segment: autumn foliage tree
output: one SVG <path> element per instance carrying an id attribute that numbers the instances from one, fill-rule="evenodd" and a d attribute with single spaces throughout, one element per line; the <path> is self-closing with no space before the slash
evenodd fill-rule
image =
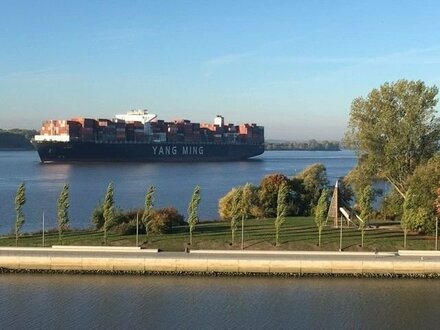
<path id="1" fill-rule="evenodd" d="M 272 217 L 276 216 L 277 208 L 277 202 L 278 192 L 282 184 L 286 184 L 286 190 L 289 180 L 285 175 L 277 173 L 277 174 L 268 175 L 263 178 L 260 184 L 258 194 L 261 207 L 264 213 L 265 217 Z"/>

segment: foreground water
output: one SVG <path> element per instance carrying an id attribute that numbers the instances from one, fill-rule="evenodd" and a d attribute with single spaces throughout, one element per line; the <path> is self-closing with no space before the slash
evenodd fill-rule
<path id="1" fill-rule="evenodd" d="M 417 280 L 333 278 L 305 278 L 181 277 L 147 276 L 58 275 L 3 274 L 0 278 L 0 318 L 4 329 L 28 329 L 32 328 L 49 329 L 157 329 L 235 329 L 239 328 L 258 329 L 436 329 L 440 320 L 438 305 L 440 301 L 440 280 Z"/>
<path id="2" fill-rule="evenodd" d="M 195 185 L 200 185 L 202 190 L 202 202 L 200 206 L 200 215 L 203 220 L 218 219 L 217 211 L 218 199 L 235 186 L 250 182 L 257 185 L 265 174 L 282 173 L 288 176 L 294 175 L 309 165 L 319 162 L 326 166 L 330 182 L 334 182 L 337 178 L 345 175 L 356 163 L 356 156 L 350 151 L 333 152 L 281 151 L 269 151 L 250 161 L 215 163 L 115 163 L 59 164 L 41 164 L 36 152 L 0 152 L 0 235 L 12 231 L 15 219 L 14 198 L 19 183 L 25 181 L 27 190 L 27 201 L 24 208 L 26 219 L 24 231 L 41 230 L 42 216 L 44 211 L 47 227 L 56 227 L 56 202 L 63 185 L 68 182 L 71 188 L 70 195 L 70 206 L 71 226 L 77 228 L 85 228 L 90 226 L 90 215 L 104 195 L 109 181 L 115 184 L 115 198 L 117 206 L 127 210 L 143 206 L 146 189 L 151 185 L 156 185 L 156 206 L 161 207 L 172 205 L 176 207 L 184 214 Z"/>

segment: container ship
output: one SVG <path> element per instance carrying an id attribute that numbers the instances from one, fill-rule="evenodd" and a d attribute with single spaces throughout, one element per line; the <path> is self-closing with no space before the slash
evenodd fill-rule
<path id="1" fill-rule="evenodd" d="M 73 118 L 68 120 L 44 120 L 39 134 L 31 141 L 37 151 L 42 162 L 50 162 L 131 161 L 154 162 L 230 161 L 241 160 L 259 155 L 264 152 L 264 127 L 253 124 L 236 125 L 232 124 L 225 124 L 223 116 L 217 115 L 213 124 L 207 124 L 193 123 L 189 120 L 176 120 L 169 122 L 158 120 L 156 115 L 144 110 L 133 110 L 124 114 L 116 115 L 114 119 Z"/>

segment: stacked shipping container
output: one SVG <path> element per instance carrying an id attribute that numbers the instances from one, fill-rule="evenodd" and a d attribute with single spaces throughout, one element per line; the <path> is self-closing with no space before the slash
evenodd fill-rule
<path id="1" fill-rule="evenodd" d="M 51 120 L 43 121 L 40 134 L 44 136 L 67 136 L 72 140 L 114 142 L 155 142 L 186 143 L 230 143 L 259 144 L 264 143 L 264 128 L 255 124 L 245 124 L 237 126 L 233 124 L 224 125 L 214 124 L 206 124 L 192 123 L 188 120 L 176 120 L 172 122 L 166 122 L 162 120 L 146 123 L 145 125 L 140 122 L 128 122 L 118 119 L 113 121 L 106 119 L 74 118 L 70 120 Z"/>

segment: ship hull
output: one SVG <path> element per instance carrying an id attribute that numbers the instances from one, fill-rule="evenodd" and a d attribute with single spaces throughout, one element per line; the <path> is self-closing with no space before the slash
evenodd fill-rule
<path id="1" fill-rule="evenodd" d="M 42 162 L 91 162 L 95 161 L 100 162 L 120 162 L 124 161 L 135 162 L 189 162 L 212 161 L 231 161 L 242 160 L 257 156 L 264 152 L 264 146 L 260 144 L 216 144 L 194 143 L 189 144 L 171 143 L 161 143 L 97 142 L 92 142 L 72 141 L 68 142 L 46 141 L 33 141 L 32 143 L 37 151 Z"/>

